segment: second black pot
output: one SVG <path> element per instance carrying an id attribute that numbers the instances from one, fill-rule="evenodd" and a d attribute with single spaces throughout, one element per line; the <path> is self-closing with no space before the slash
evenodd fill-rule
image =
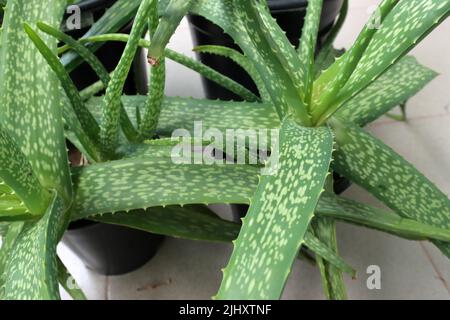
<path id="1" fill-rule="evenodd" d="M 294 46 L 298 46 L 306 13 L 307 4 L 307 0 L 268 0 L 268 4 L 272 14 L 280 26 L 286 33 L 287 38 Z M 202 17 L 194 15 L 189 15 L 188 18 L 193 39 L 195 46 L 206 45 L 218 45 L 233 48 L 239 50 L 230 37 L 219 27 Z M 205 64 L 236 81 L 257 94 L 256 86 L 246 72 L 239 66 L 229 59 L 216 55 L 199 53 L 198 58 Z M 319 39 L 318 47 L 320 48 L 322 40 L 326 37 L 339 13 L 344 0 L 324 0 L 323 8 L 320 26 Z M 202 78 L 205 91 L 206 97 L 210 99 L 233 100 L 237 101 L 242 100 L 240 97 L 206 78 Z"/>

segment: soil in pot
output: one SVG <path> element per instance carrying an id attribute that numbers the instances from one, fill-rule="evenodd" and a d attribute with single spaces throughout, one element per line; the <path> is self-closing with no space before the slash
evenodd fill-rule
<path id="1" fill-rule="evenodd" d="M 280 26 L 285 32 L 290 42 L 297 47 L 299 42 L 306 12 L 307 4 L 307 0 L 268 0 L 272 15 L 277 21 Z M 217 45 L 229 47 L 239 50 L 230 37 L 224 33 L 222 29 L 202 17 L 194 15 L 189 15 L 188 18 L 195 46 L 206 45 Z M 257 94 L 256 85 L 242 68 L 229 59 L 215 55 L 199 53 L 198 58 L 205 64 L 236 81 Z M 319 49 L 340 11 L 344 0 L 324 0 L 320 29 L 318 45 Z M 210 99 L 233 100 L 237 101 L 242 100 L 240 97 L 216 84 L 208 79 L 202 78 L 206 96 Z"/>

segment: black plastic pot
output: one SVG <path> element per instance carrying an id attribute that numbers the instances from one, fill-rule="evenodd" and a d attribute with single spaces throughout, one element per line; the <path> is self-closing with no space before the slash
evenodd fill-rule
<path id="1" fill-rule="evenodd" d="M 164 237 L 146 232 L 119 226 L 82 220 L 71 224 L 63 239 L 64 243 L 82 260 L 86 267 L 100 274 L 107 275 L 116 275 L 128 273 L 140 267 L 149 261 L 156 253 Z M 133 68 L 127 79 L 124 92 L 131 95 L 138 94 L 145 94 L 147 89 L 147 78 L 145 73 L 139 72 L 146 69 L 146 61 L 143 52 L 139 51 L 135 59 Z M 113 70 L 119 61 L 125 47 L 125 43 L 111 42 L 106 44 L 95 53 L 98 58 L 109 71 Z M 87 0 L 79 4 L 84 21 L 89 21 L 93 22 L 99 19 L 116 0 Z M 98 77 L 95 72 L 84 62 L 71 73 L 71 77 L 78 89 L 82 89 L 97 81 Z M 73 38 L 79 38 L 86 33 L 91 25 L 85 25 L 81 30 L 66 30 Z M 129 33 L 131 24 L 119 32 Z"/>
<path id="2" fill-rule="evenodd" d="M 87 268 L 104 275 L 118 275 L 127 273 L 140 267 L 153 258 L 162 242 L 165 237 L 146 232 L 115 225 L 97 223 L 83 220 L 71 224 L 70 228 L 64 236 L 63 241 L 83 262 Z"/>
<path id="3" fill-rule="evenodd" d="M 288 38 L 293 45 L 298 46 L 307 6 L 307 0 L 268 0 L 272 15 L 277 21 L 281 28 L 285 31 Z M 224 33 L 222 29 L 204 18 L 196 15 L 188 16 L 191 31 L 195 45 L 219 45 L 233 48 L 239 50 L 230 37 Z M 198 56 L 203 63 L 226 75 L 257 94 L 257 90 L 255 84 L 243 69 L 229 59 L 220 56 L 200 53 Z M 320 29 L 318 48 L 330 30 L 342 6 L 343 0 L 324 0 Z M 240 97 L 205 78 L 202 78 L 206 96 L 210 99 L 233 100 L 242 100 Z"/>

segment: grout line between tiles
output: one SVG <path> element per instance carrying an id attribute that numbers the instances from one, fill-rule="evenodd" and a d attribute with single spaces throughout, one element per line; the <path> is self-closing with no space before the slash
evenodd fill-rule
<path id="1" fill-rule="evenodd" d="M 109 276 L 106 276 L 105 279 L 104 297 L 105 300 L 110 300 L 110 280 Z"/>
<path id="2" fill-rule="evenodd" d="M 450 296 L 450 288 L 442 274 L 438 268 L 431 255 L 427 249 L 424 245 L 422 241 L 419 242 L 419 243 L 426 257 L 429 261 L 437 276 L 438 280 L 440 280 Z"/>

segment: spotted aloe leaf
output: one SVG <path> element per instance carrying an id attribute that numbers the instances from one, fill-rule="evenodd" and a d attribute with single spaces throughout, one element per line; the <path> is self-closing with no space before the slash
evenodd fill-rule
<path id="1" fill-rule="evenodd" d="M 102 118 L 100 129 L 100 139 L 104 152 L 113 156 L 118 143 L 120 118 L 120 97 L 123 91 L 126 79 L 130 69 L 137 50 L 139 45 L 139 41 L 147 26 L 147 18 L 152 7 L 152 2 L 157 0 L 142 0 L 134 21 L 129 40 L 127 43 L 121 58 L 112 76 L 104 97 L 104 104 L 105 108 L 103 109 Z"/>
<path id="2" fill-rule="evenodd" d="M 200 99 L 172 97 L 165 97 L 163 101 L 157 132 L 160 136 L 171 136 L 174 130 L 180 128 L 186 129 L 193 133 L 195 121 L 202 121 L 202 125 L 205 130 L 211 128 L 216 128 L 224 131 L 228 129 L 275 129 L 281 125 L 274 107 L 270 104 L 263 103 L 235 102 L 230 102 Z M 143 111 L 145 107 L 146 97 L 140 96 L 121 96 L 124 106 L 132 121 L 136 123 L 135 114 L 136 107 Z M 87 106 L 95 116 L 100 117 L 103 102 L 101 97 L 94 97 L 87 102 Z"/>
<path id="3" fill-rule="evenodd" d="M 431 225 L 422 223 L 412 219 L 405 218 L 389 212 L 364 204 L 333 195 L 329 193 L 324 193 L 321 198 L 316 210 L 315 214 L 320 217 L 327 217 L 359 225 L 378 230 L 411 240 L 438 240 L 450 242 L 450 230 L 448 229 L 435 227 Z"/>
<path id="4" fill-rule="evenodd" d="M 67 1 L 55 1 L 50 0 L 40 1 L 23 1 L 13 0 L 8 1 L 2 36 L 2 45 L 0 51 L 0 109 L 2 116 L 0 120 L 3 127 L 12 137 L 29 161 L 34 173 L 45 188 L 56 189 L 68 203 L 71 198 L 71 182 L 64 137 L 61 102 L 62 97 L 58 84 L 58 79 L 39 52 L 35 48 L 23 29 L 23 23 L 35 24 L 39 20 L 43 20 L 54 26 L 58 26 Z M 56 39 L 49 37 L 44 37 L 44 42 L 56 53 Z"/>
<path id="5" fill-rule="evenodd" d="M 51 195 L 42 187 L 29 162 L 25 156 L 9 134 L 0 128 L 0 182 L 4 185 L 2 193 L 0 190 L 0 218 L 4 215 L 9 215 L 17 209 L 21 208 L 18 213 L 22 215 L 28 211 L 28 215 L 40 215 L 44 212 L 51 199 Z M 20 204 L 23 202 L 28 210 L 27 210 Z"/>
<path id="6" fill-rule="evenodd" d="M 154 65 L 159 63 L 160 58 L 164 55 L 164 51 L 170 39 L 174 33 L 181 21 L 191 8 L 193 4 L 194 0 L 170 0 L 165 9 L 161 19 L 152 39 L 152 42 L 149 48 L 148 53 L 148 57 L 150 64 Z"/>
<path id="7" fill-rule="evenodd" d="M 339 149 L 336 153 L 334 167 L 338 172 L 366 189 L 400 215 L 434 227 L 445 229 L 450 229 L 450 201 L 446 195 L 409 163 L 382 142 L 357 127 L 346 125 L 337 121 L 332 121 Z M 439 242 L 435 242 L 446 255 L 450 257 L 450 247 Z"/>
<path id="8" fill-rule="evenodd" d="M 4 235 L 2 238 L 2 244 L 0 247 L 0 299 L 3 300 L 4 292 L 5 275 L 4 273 L 6 265 L 10 252 L 14 245 L 14 244 L 22 229 L 24 224 L 23 222 L 15 222 L 7 225 Z"/>
<path id="9" fill-rule="evenodd" d="M 213 69 L 192 58 L 169 49 L 166 49 L 164 53 L 165 57 L 201 74 L 201 75 L 234 93 L 247 101 L 257 101 L 260 99 L 249 90 L 240 84 L 226 76 L 225 76 Z M 79 41 L 83 43 L 113 41 L 127 42 L 129 39 L 129 35 L 123 34 L 105 34 L 82 39 Z M 139 42 L 140 47 L 148 48 L 150 46 L 150 42 L 142 38 Z"/>
<path id="10" fill-rule="evenodd" d="M 59 196 L 55 195 L 52 202 L 44 216 L 38 222 L 30 222 L 24 225 L 23 229 L 17 238 L 9 254 L 8 260 L 6 264 L 5 272 L 4 299 L 21 300 L 38 300 L 59 299 L 59 295 L 56 247 L 60 237 L 62 228 L 66 219 L 65 214 L 64 202 Z"/>
<path id="11" fill-rule="evenodd" d="M 313 69 L 314 65 L 314 58 L 319 29 L 321 14 L 322 12 L 323 0 L 310 0 L 308 4 L 306 16 L 299 47 L 298 52 L 303 78 L 301 84 L 304 96 L 303 97 L 305 103 L 309 105 L 310 100 L 310 96 L 312 92 L 312 87 L 314 79 Z"/>
<path id="12" fill-rule="evenodd" d="M 333 147 L 333 137 L 331 132 L 327 127 L 315 128 L 304 128 L 289 120 L 285 120 L 281 128 L 279 147 L 280 151 L 278 159 L 272 157 L 271 161 L 278 160 L 277 164 L 272 163 L 273 168 L 272 175 L 263 175 L 259 184 L 246 217 L 243 222 L 243 226 L 228 265 L 224 272 L 224 277 L 217 298 L 222 299 L 275 299 L 279 298 L 291 269 L 292 264 L 299 249 L 304 242 L 304 238 L 320 195 L 323 190 L 325 180 L 328 173 Z"/>
<path id="13" fill-rule="evenodd" d="M 124 160 L 89 166 L 74 171 L 74 177 L 76 192 L 76 199 L 72 208 L 73 215 L 75 219 L 83 218 L 93 214 L 107 213 L 160 206 L 180 204 L 209 203 L 246 203 L 252 195 L 257 182 L 259 171 L 257 167 L 246 165 L 220 165 L 188 164 L 175 164 L 172 157 L 151 157 Z"/>
<path id="14" fill-rule="evenodd" d="M 327 299 L 334 300 L 343 300 L 347 299 L 347 294 L 342 273 L 336 266 L 321 258 L 317 261 L 321 275 L 323 288 Z M 334 219 L 319 217 L 313 221 L 313 227 L 315 235 L 333 252 L 337 254 L 338 251 L 336 233 L 336 227 Z"/>
<path id="15" fill-rule="evenodd" d="M 98 21 L 97 20 L 83 37 L 85 38 L 101 34 L 117 32 L 127 25 L 135 17 L 140 4 L 142 0 L 118 0 L 112 5 Z M 84 61 L 76 52 L 68 52 L 62 56 L 61 61 L 69 72 L 73 71 L 78 66 Z M 102 46 L 102 43 L 89 43 L 88 47 L 93 53 Z"/>
<path id="16" fill-rule="evenodd" d="M 357 95 L 344 104 L 336 114 L 336 116 L 344 121 L 349 121 L 359 125 L 363 126 L 375 120 L 396 106 L 401 104 L 419 91 L 427 84 L 437 76 L 436 72 L 418 63 L 414 57 L 410 56 L 405 56 L 384 74 Z"/>
<path id="17" fill-rule="evenodd" d="M 447 17 L 450 11 L 450 0 L 412 0 L 410 1 L 400 1 L 382 23 L 366 50 L 353 74 L 346 84 L 342 89 L 333 104 L 338 106 L 357 94 L 376 79 L 413 48 L 429 33 Z M 335 74 L 340 67 L 340 60 L 335 65 L 328 70 L 324 75 L 324 79 L 331 74 Z M 316 87 L 320 91 L 320 84 Z M 376 23 L 373 27 L 377 27 Z"/>

